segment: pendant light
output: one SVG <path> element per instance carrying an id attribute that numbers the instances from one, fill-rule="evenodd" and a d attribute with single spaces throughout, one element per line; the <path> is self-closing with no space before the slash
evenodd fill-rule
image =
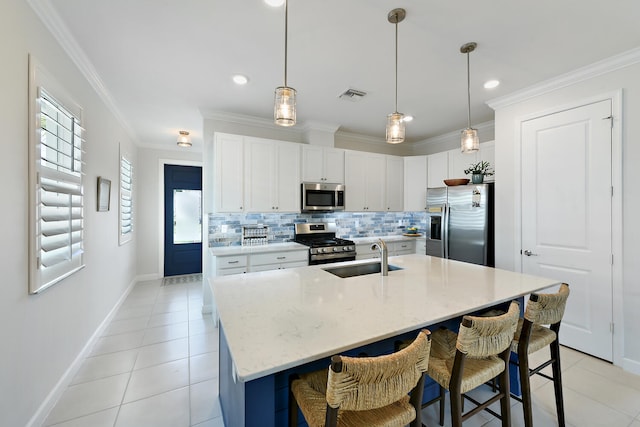
<path id="1" fill-rule="evenodd" d="M 189 135 L 189 131 L 179 131 L 179 136 L 177 140 L 177 145 L 181 147 L 191 147 L 192 145 Z"/>
<path id="2" fill-rule="evenodd" d="M 479 150 L 479 139 L 477 129 L 471 128 L 470 111 L 470 86 L 469 53 L 474 51 L 478 44 L 474 42 L 470 42 L 460 46 L 460 52 L 467 55 L 467 90 L 468 112 L 468 127 L 462 131 L 461 140 L 461 153 L 471 153 Z"/>
<path id="3" fill-rule="evenodd" d="M 386 135 L 386 142 L 392 144 L 403 143 L 405 136 L 405 129 L 404 114 L 397 111 L 398 83 L 398 23 L 403 21 L 406 15 L 406 11 L 402 8 L 398 8 L 388 12 L 388 21 L 395 25 L 395 111 L 387 116 Z"/>
<path id="4" fill-rule="evenodd" d="M 276 88 L 275 90 L 274 117 L 275 124 L 282 126 L 292 126 L 296 124 L 296 90 L 287 86 L 287 55 L 288 23 L 288 1 L 284 0 L 285 16 L 285 50 L 284 73 L 284 85 Z"/>

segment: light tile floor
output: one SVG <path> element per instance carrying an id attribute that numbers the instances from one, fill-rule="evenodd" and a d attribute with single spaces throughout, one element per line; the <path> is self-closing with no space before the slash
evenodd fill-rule
<path id="1" fill-rule="evenodd" d="M 218 354 L 217 331 L 210 317 L 202 315 L 202 280 L 198 275 L 143 282 L 136 285 L 81 367 L 70 385 L 46 419 L 44 426 L 71 427 L 190 427 L 224 427 L 218 400 Z M 561 355 L 562 362 L 566 421 L 569 427 L 640 427 L 640 378 L 600 360 L 563 347 Z M 542 427 L 556 425 L 553 385 L 546 379 L 536 376 L 531 380 L 534 396 L 534 425 Z M 501 422 L 487 413 L 481 413 L 466 422 L 465 427 L 499 427 Z M 423 409 L 423 421 L 430 426 L 438 426 L 437 404 Z M 512 399 L 512 426 L 523 426 L 521 404 Z M 473 391 L 481 399 L 488 389 Z M 445 426 L 450 425 L 447 402 Z M 535 354 L 540 359 L 545 354 Z M 500 411 L 496 403 L 494 410 Z"/>

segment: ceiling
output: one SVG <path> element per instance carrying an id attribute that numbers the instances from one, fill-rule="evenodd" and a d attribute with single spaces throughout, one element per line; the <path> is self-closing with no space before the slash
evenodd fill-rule
<path id="1" fill-rule="evenodd" d="M 471 55 L 471 111 L 472 125 L 493 120 L 493 112 L 484 102 L 640 46 L 638 23 L 640 4 L 637 0 L 597 1 L 571 0 L 490 0 L 427 1 L 423 0 L 289 0 L 288 85 L 298 90 L 298 126 L 322 125 L 383 140 L 387 115 L 394 111 L 394 26 L 387 21 L 387 13 L 398 6 L 406 9 L 407 17 L 398 26 L 398 110 L 416 118 L 406 126 L 407 144 L 467 127 L 466 58 L 459 50 L 461 45 L 472 40 L 479 44 Z M 174 149 L 179 129 L 191 131 L 195 151 L 202 147 L 203 112 L 216 112 L 272 120 L 274 88 L 284 83 L 284 7 L 272 8 L 260 0 L 41 0 L 48 3 L 48 14 L 58 14 L 60 25 L 80 49 L 73 57 L 83 63 L 125 122 L 138 144 Z M 343 101 L 337 96 L 349 87 L 368 93 L 358 102 Z M 247 86 L 236 86 L 230 78 L 237 72 L 250 77 Z M 502 84 L 491 91 L 483 88 L 484 81 L 498 78 Z"/>

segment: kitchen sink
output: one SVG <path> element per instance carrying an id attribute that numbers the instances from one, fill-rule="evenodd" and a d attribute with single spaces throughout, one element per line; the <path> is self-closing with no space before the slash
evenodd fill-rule
<path id="1" fill-rule="evenodd" d="M 339 277 L 344 278 L 379 273 L 381 272 L 381 262 L 373 262 L 375 263 L 370 263 L 351 265 L 338 267 L 328 268 L 324 268 L 324 270 Z M 388 271 L 402 270 L 402 268 L 394 265 L 388 265 Z"/>

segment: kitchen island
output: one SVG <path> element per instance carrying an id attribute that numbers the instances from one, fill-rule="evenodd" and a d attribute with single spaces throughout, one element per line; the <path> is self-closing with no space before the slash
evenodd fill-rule
<path id="1" fill-rule="evenodd" d="M 303 372 L 328 366 L 328 358 L 335 354 L 366 354 L 373 355 L 392 352 L 395 339 L 413 337 L 422 327 L 431 327 L 447 321 L 456 321 L 459 316 L 491 307 L 558 284 L 553 280 L 423 255 L 405 255 L 389 258 L 389 264 L 401 268 L 384 277 L 377 273 L 342 279 L 324 270 L 341 265 L 370 263 L 372 260 L 296 268 L 292 269 L 213 278 L 210 282 L 218 307 L 220 322 L 220 399 L 226 426 L 275 426 L 286 425 L 288 377 L 292 372 Z"/>

